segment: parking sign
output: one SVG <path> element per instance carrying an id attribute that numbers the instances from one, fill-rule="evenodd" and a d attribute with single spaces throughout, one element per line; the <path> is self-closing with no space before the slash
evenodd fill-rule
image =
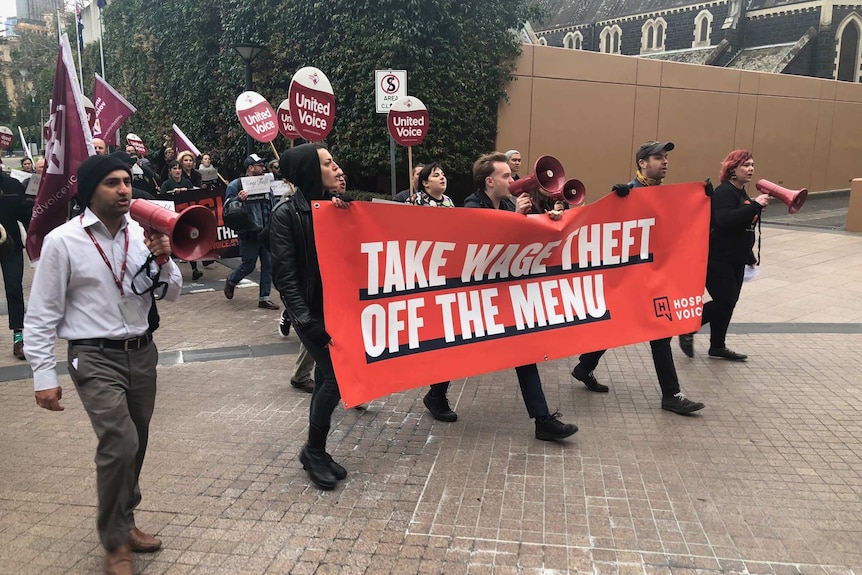
<path id="1" fill-rule="evenodd" d="M 387 113 L 394 102 L 407 95 L 407 70 L 375 70 L 376 113 Z"/>

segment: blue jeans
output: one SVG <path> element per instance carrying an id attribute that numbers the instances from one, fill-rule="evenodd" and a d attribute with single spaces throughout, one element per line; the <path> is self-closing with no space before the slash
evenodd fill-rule
<path id="1" fill-rule="evenodd" d="M 235 286 L 255 269 L 258 256 L 261 264 L 259 301 L 269 300 L 272 282 L 271 261 L 271 254 L 264 246 L 256 234 L 243 234 L 239 236 L 241 263 L 229 276 L 228 281 Z"/>
<path id="2" fill-rule="evenodd" d="M 2 271 L 8 308 L 10 330 L 23 330 L 24 318 L 24 297 L 22 284 L 24 267 L 23 258 L 23 251 L 16 248 L 13 252 L 0 258 L 0 267 Z"/>

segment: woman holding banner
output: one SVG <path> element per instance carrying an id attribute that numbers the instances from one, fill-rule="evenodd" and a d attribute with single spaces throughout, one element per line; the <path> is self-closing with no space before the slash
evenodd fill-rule
<path id="1" fill-rule="evenodd" d="M 283 178 L 299 187 L 297 192 L 277 205 L 271 213 L 268 242 L 272 254 L 273 280 L 300 340 L 316 362 L 315 383 L 310 405 L 308 439 L 300 454 L 300 460 L 311 481 L 321 489 L 333 489 L 339 480 L 347 478 L 347 470 L 333 460 L 326 450 L 326 443 L 331 425 L 331 417 L 341 397 L 333 367 L 329 349 L 334 343 L 326 331 L 323 309 L 323 290 L 315 241 L 310 201 L 331 201 L 340 208 L 346 208 L 348 204 L 328 191 L 339 188 L 338 176 L 341 170 L 328 151 L 313 144 L 304 144 L 283 152 L 280 159 L 280 168 Z"/>
<path id="2" fill-rule="evenodd" d="M 756 227 L 762 211 L 769 204 L 769 194 L 761 194 L 751 200 L 744 187 L 752 181 L 754 173 L 754 159 L 748 150 L 734 150 L 723 160 L 720 175 L 721 184 L 711 194 L 711 224 L 706 282 L 706 288 L 712 299 L 703 306 L 702 325 L 709 323 L 711 327 L 709 357 L 739 362 L 746 361 L 747 355 L 726 348 L 726 334 L 741 291 L 746 265 L 755 265 L 756 259 L 752 251 L 755 241 Z M 694 333 L 681 335 L 679 341 L 681 349 L 689 358 L 694 356 L 693 339 Z"/>

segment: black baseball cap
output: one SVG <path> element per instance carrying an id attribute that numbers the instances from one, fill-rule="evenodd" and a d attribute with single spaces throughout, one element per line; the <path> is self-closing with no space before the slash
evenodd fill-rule
<path id="1" fill-rule="evenodd" d="M 644 160 L 653 155 L 661 154 L 663 152 L 671 152 L 676 146 L 671 142 L 648 141 L 641 145 L 636 154 L 636 161 Z"/>

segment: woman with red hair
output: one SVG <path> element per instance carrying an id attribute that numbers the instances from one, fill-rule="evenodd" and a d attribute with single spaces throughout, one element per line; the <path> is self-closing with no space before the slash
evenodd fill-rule
<path id="1" fill-rule="evenodd" d="M 706 288 L 713 300 L 704 304 L 702 324 L 711 324 L 709 356 L 732 361 L 746 361 L 747 355 L 727 349 L 725 340 L 730 321 L 741 290 L 746 265 L 757 263 L 752 251 L 755 240 L 755 229 L 762 211 L 769 204 L 769 195 L 761 194 L 751 200 L 744 187 L 752 181 L 754 173 L 754 159 L 748 150 L 734 150 L 723 160 L 720 175 L 721 184 L 713 191 L 711 198 L 711 223 Z M 680 346 L 687 357 L 694 357 L 693 333 L 680 335 Z"/>

